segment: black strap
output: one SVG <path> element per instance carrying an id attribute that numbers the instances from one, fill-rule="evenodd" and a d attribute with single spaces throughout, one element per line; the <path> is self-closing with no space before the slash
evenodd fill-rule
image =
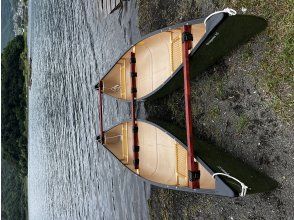
<path id="1" fill-rule="evenodd" d="M 104 140 L 105 140 L 104 136 L 102 136 L 102 139 L 100 135 L 99 134 L 96 138 L 96 141 L 100 142 L 98 143 L 104 144 Z"/>
<path id="2" fill-rule="evenodd" d="M 136 63 L 136 58 L 135 57 L 131 57 L 130 59 L 130 63 Z"/>
<path id="3" fill-rule="evenodd" d="M 131 88 L 131 93 L 137 93 L 137 89 L 138 88 L 135 87 Z"/>
<path id="4" fill-rule="evenodd" d="M 99 90 L 100 86 L 102 91 L 103 89 L 103 82 L 101 81 L 95 85 L 95 89 L 98 90 Z"/>
<path id="5" fill-rule="evenodd" d="M 131 72 L 131 77 L 134 78 L 132 77 L 137 77 L 137 72 Z"/>
<path id="6" fill-rule="evenodd" d="M 140 147 L 138 146 L 133 146 L 133 152 L 139 152 Z"/>
<path id="7" fill-rule="evenodd" d="M 139 164 L 139 159 L 134 159 L 133 162 L 133 163 L 136 168 Z"/>
<path id="8" fill-rule="evenodd" d="M 183 32 L 182 35 L 182 41 L 183 43 L 187 41 L 193 41 L 193 35 L 191 33 L 187 32 Z"/>
<path id="9" fill-rule="evenodd" d="M 136 125 L 134 126 L 133 127 L 133 133 L 138 133 L 138 126 Z"/>
<path id="10" fill-rule="evenodd" d="M 189 181 L 191 181 L 192 182 L 200 179 L 200 171 L 199 170 L 197 171 L 188 171 Z"/>

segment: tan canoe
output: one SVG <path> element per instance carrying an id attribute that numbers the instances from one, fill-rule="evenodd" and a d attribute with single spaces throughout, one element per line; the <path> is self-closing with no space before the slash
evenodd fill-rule
<path id="1" fill-rule="evenodd" d="M 149 121 L 141 120 L 136 120 L 139 128 L 138 135 L 140 149 L 139 154 L 140 166 L 138 170 L 134 170 L 133 157 L 133 142 L 132 121 L 126 121 L 115 126 L 104 132 L 104 142 L 103 146 L 109 151 L 127 168 L 140 178 L 150 183 L 161 187 L 198 193 L 219 195 L 233 197 L 243 195 L 247 193 L 253 193 L 269 191 L 277 187 L 277 182 L 248 165 L 221 149 L 209 143 L 199 140 L 195 140 L 196 157 L 195 159 L 198 163 L 200 171 L 200 188 L 193 189 L 188 186 L 187 151 L 187 146 L 182 142 L 185 137 L 185 131 L 169 123 L 159 122 L 159 125 Z M 249 187 L 247 190 L 246 185 Z"/>
<path id="2" fill-rule="evenodd" d="M 137 89 L 137 99 L 141 99 L 159 88 L 167 79 L 171 77 L 176 70 L 182 65 L 182 30 L 183 24 L 175 27 L 170 27 L 153 33 L 134 45 L 122 56 L 110 70 L 101 80 L 103 83 L 103 93 L 107 94 L 116 98 L 131 101 L 131 89 L 130 66 L 130 53 L 134 51 L 136 55 Z M 202 20 L 194 20 L 191 26 L 191 30 L 193 37 L 192 50 L 196 46 L 207 30 Z"/>

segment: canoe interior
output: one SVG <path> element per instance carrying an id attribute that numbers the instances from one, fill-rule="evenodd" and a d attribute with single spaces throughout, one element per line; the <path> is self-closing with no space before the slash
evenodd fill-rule
<path id="1" fill-rule="evenodd" d="M 175 71 L 182 63 L 182 28 L 172 29 L 156 34 L 141 41 L 123 55 L 121 59 L 117 62 L 107 75 L 102 79 L 104 86 L 104 93 L 120 99 L 131 100 L 131 89 L 130 66 L 130 53 L 133 51 L 136 55 L 137 88 L 137 98 L 139 99 L 146 96 L 161 86 Z M 196 46 L 205 33 L 205 25 L 201 23 L 191 25 L 191 31 L 193 35 L 192 49 Z"/>
<path id="2" fill-rule="evenodd" d="M 200 158 L 204 163 L 209 165 L 210 169 L 215 173 L 221 172 L 222 173 L 226 173 L 238 179 L 242 182 L 249 187 L 247 191 L 248 194 L 263 192 L 267 192 L 272 190 L 278 187 L 278 182 L 247 164 L 240 159 L 234 156 L 220 147 L 212 144 L 206 141 L 196 138 L 194 141 L 194 151 L 196 156 Z M 171 134 L 172 134 L 180 141 L 186 145 L 186 134 L 185 129 L 175 125 L 174 123 L 164 121 L 153 118 L 148 118 L 149 121 L 154 123 Z M 225 177 L 220 176 L 221 179 L 237 194 L 241 192 L 240 184 L 233 180 Z"/>
<path id="3" fill-rule="evenodd" d="M 138 131 L 140 149 L 139 154 L 140 163 L 139 168 L 139 175 L 148 180 L 158 183 L 172 186 L 187 187 L 188 183 L 187 156 L 187 150 L 178 142 L 162 130 L 155 126 L 149 123 L 139 121 L 138 123 L 139 133 Z M 124 122 L 111 129 L 105 133 L 105 142 L 104 146 L 109 150 L 126 166 L 135 173 L 135 171 L 133 164 L 132 122 Z M 200 184 L 200 189 L 215 189 L 216 185 L 215 180 L 209 172 L 199 163 L 199 168 L 201 173 Z"/>

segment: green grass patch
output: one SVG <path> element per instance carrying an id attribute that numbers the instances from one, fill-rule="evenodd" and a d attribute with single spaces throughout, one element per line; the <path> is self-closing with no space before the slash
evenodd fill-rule
<path id="1" fill-rule="evenodd" d="M 240 134 L 248 125 L 249 123 L 249 118 L 247 116 L 243 115 L 241 115 L 238 120 L 237 123 L 237 129 Z"/>
<path id="2" fill-rule="evenodd" d="M 255 74 L 258 79 L 260 87 L 259 89 L 265 91 L 267 95 L 269 104 L 281 118 L 288 122 L 293 122 L 294 114 L 293 108 L 294 98 L 293 100 L 294 84 L 293 66 L 294 58 L 294 0 L 284 0 L 279 2 L 272 0 L 256 0 L 258 1 L 243 0 L 237 1 L 229 0 L 224 2 L 224 6 L 237 9 L 246 8 L 247 10 L 246 14 L 253 14 L 265 18 L 268 22 L 268 27 L 263 34 L 254 41 L 256 42 L 252 46 L 263 47 L 264 53 L 261 54 L 261 60 L 259 63 L 259 71 Z M 252 53 L 251 46 L 247 45 L 242 52 L 242 57 L 245 62 L 255 58 Z"/>
<path id="3" fill-rule="evenodd" d="M 216 106 L 212 108 L 209 112 L 209 114 L 210 118 L 215 119 L 216 119 L 220 116 L 221 112 L 218 106 Z"/>

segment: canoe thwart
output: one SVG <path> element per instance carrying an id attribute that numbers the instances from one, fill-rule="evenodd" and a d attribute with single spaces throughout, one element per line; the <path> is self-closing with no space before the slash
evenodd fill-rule
<path id="1" fill-rule="evenodd" d="M 104 138 L 103 121 L 103 81 L 100 81 L 98 84 L 98 89 L 99 87 L 98 91 L 99 103 L 99 123 L 100 135 L 101 143 L 103 144 L 105 140 Z"/>
<path id="2" fill-rule="evenodd" d="M 131 110 L 132 122 L 133 130 L 132 128 L 133 134 L 133 158 L 134 156 L 133 164 L 135 169 L 138 174 L 139 172 L 139 149 L 138 128 L 136 114 L 136 109 L 137 89 L 137 83 L 136 62 L 135 47 L 133 47 L 133 52 L 131 52 L 130 62 L 130 66 L 131 86 Z"/>
<path id="3" fill-rule="evenodd" d="M 198 165 L 198 163 L 194 161 L 195 156 L 194 155 L 193 131 L 192 126 L 192 116 L 191 103 L 190 96 L 191 98 L 190 79 L 190 69 L 189 50 L 191 47 L 193 39 L 193 36 L 191 32 L 191 25 L 184 25 L 183 30 L 182 36 L 183 40 L 183 44 L 182 48 L 183 52 L 183 58 L 184 80 L 184 89 L 185 109 L 186 131 L 187 144 L 188 148 L 188 169 L 189 181 L 189 185 L 192 189 L 199 188 L 200 188 L 200 184 L 199 181 L 200 177 L 200 173 Z"/>

